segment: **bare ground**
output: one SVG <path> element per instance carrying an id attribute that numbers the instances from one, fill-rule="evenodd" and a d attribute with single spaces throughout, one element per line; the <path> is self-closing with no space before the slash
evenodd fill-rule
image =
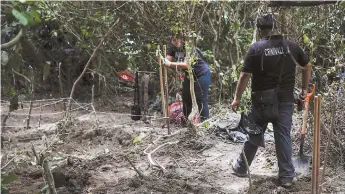
<path id="1" fill-rule="evenodd" d="M 167 129 L 161 127 L 163 122 L 158 118 L 153 120 L 150 124 L 146 124 L 141 121 L 131 121 L 129 114 L 130 101 L 120 97 L 115 105 L 117 112 L 109 106 L 97 106 L 96 109 L 104 112 L 98 112 L 99 127 L 96 127 L 96 118 L 94 114 L 90 114 L 90 107 L 86 110 L 82 109 L 74 111 L 71 122 L 62 121 L 63 117 L 61 110 L 61 104 L 47 106 L 42 109 L 41 126 L 38 126 L 40 108 L 33 109 L 30 129 L 24 129 L 24 121 L 27 110 L 16 110 L 6 123 L 8 127 L 2 128 L 2 166 L 13 157 L 16 157 L 3 171 L 8 172 L 13 172 L 18 175 L 19 179 L 9 185 L 9 191 L 14 194 L 25 193 L 38 193 L 45 185 L 40 165 L 38 166 L 30 146 L 34 145 L 38 152 L 46 150 L 45 155 L 51 164 L 58 193 L 90 193 L 94 194 L 113 193 L 248 193 L 248 178 L 239 178 L 232 174 L 230 163 L 241 151 L 242 144 L 232 142 L 216 135 L 215 130 L 204 130 L 204 137 L 194 137 L 188 134 L 187 130 L 178 126 L 172 126 L 172 131 L 175 135 L 160 139 L 148 152 L 165 143 L 178 141 L 178 143 L 164 146 L 152 154 L 152 158 L 166 169 L 165 173 L 150 164 L 145 149 L 160 136 L 167 135 Z M 265 150 L 260 148 L 251 167 L 253 193 L 310 193 L 311 182 L 310 175 L 299 177 L 292 188 L 287 190 L 275 185 L 275 177 L 278 173 L 273 142 L 267 142 Z M 324 193 L 334 192 L 338 193 L 345 192 L 345 183 L 344 176 L 335 176 L 340 174 L 338 169 L 327 169 Z M 125 158 L 125 155 L 145 177 L 141 179 L 134 169 Z M 299 119 L 295 119 L 293 131 L 298 131 Z M 132 141 L 141 134 L 145 134 L 144 138 L 137 142 Z M 7 108 L 3 103 L 2 108 L 2 116 L 7 112 Z M 81 106 L 74 104 L 74 109 Z M 39 106 L 36 102 L 33 106 Z M 28 108 L 26 103 L 24 108 Z"/>

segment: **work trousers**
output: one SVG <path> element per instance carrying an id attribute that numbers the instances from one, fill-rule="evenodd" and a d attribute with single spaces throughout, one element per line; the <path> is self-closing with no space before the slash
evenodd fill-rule
<path id="1" fill-rule="evenodd" d="M 206 73 L 199 77 L 194 79 L 194 90 L 198 107 L 200 114 L 200 120 L 201 122 L 209 118 L 208 96 L 208 92 L 211 82 L 211 75 L 210 71 L 207 71 Z M 183 83 L 182 95 L 183 107 L 183 112 L 186 119 L 188 119 L 188 115 L 191 113 L 192 107 L 192 101 L 190 93 L 190 81 L 186 76 L 185 79 Z"/>
<path id="2" fill-rule="evenodd" d="M 292 117 L 294 109 L 294 102 L 281 102 L 279 105 L 279 118 L 274 122 L 272 122 L 274 131 L 274 135 L 276 152 L 278 162 L 279 172 L 279 178 L 284 179 L 292 179 L 295 175 L 295 171 L 294 167 L 292 163 L 292 142 L 290 134 L 292 123 Z M 263 128 L 262 134 L 254 135 L 249 135 L 249 139 L 244 144 L 244 152 L 247 158 L 249 167 L 252 162 L 256 154 L 257 150 L 259 146 L 264 146 L 264 134 L 267 127 L 268 122 L 261 121 L 257 111 L 253 106 L 248 115 L 248 119 L 254 121 L 256 125 L 257 125 Z M 237 169 L 242 172 L 246 172 L 247 171 L 244 159 L 242 153 L 237 161 L 240 169 Z"/>

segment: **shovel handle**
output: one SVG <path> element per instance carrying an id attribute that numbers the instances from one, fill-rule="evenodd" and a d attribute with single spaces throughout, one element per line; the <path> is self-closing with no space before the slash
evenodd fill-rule
<path id="1" fill-rule="evenodd" d="M 305 105 L 305 109 L 303 115 L 303 119 L 302 128 L 300 134 L 305 135 L 306 133 L 307 123 L 308 117 L 309 107 L 309 103 L 306 103 Z"/>
<path id="2" fill-rule="evenodd" d="M 303 119 L 302 128 L 300 133 L 301 135 L 305 135 L 306 134 L 307 124 L 309 108 L 309 103 L 311 98 L 315 91 L 315 84 L 313 84 L 312 87 L 311 92 L 306 95 L 305 101 L 304 105 L 305 107 L 303 115 Z"/>
<path id="3" fill-rule="evenodd" d="M 312 88 L 310 93 L 307 94 L 305 100 L 305 104 L 309 103 L 311 98 L 315 91 L 315 84 L 312 84 Z"/>

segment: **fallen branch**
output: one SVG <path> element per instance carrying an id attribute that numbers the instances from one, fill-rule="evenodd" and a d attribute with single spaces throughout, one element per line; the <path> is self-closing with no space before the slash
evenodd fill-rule
<path id="1" fill-rule="evenodd" d="M 129 159 L 125 154 L 124 157 L 134 169 L 136 171 L 140 178 L 144 179 L 148 179 L 147 178 L 141 171 L 139 171 Z"/>
<path id="2" fill-rule="evenodd" d="M 153 160 L 152 158 L 152 154 L 154 153 L 161 148 L 166 145 L 171 145 L 176 144 L 180 141 L 177 141 L 173 142 L 169 142 L 162 144 L 153 150 L 149 153 L 147 154 L 149 161 L 152 166 L 155 166 L 159 168 L 164 172 L 168 171 L 163 167 L 165 166 L 160 165 L 158 162 Z"/>
<path id="3" fill-rule="evenodd" d="M 176 143 L 174 142 L 169 142 L 161 145 L 156 148 L 152 151 L 151 152 L 147 152 L 147 150 L 151 148 L 152 145 L 156 145 L 156 144 L 161 138 L 165 138 L 170 137 L 179 133 L 182 129 L 181 129 L 179 130 L 178 130 L 171 134 L 170 135 L 160 136 L 155 140 L 149 144 L 147 148 L 144 151 L 144 155 L 145 153 L 148 157 L 150 164 L 157 167 L 162 169 L 164 172 L 164 170 L 166 171 L 164 167 L 158 164 L 157 162 L 153 161 L 152 156 L 153 153 L 157 151 L 157 150 L 165 145 L 170 144 L 170 145 L 172 144 L 176 144 L 179 142 L 177 141 Z"/>
<path id="4" fill-rule="evenodd" d="M 68 113 L 71 107 L 71 99 L 73 99 L 73 97 L 75 90 L 76 86 L 84 75 L 86 71 L 95 57 L 97 52 L 103 44 L 103 43 L 105 40 L 105 39 L 110 33 L 114 27 L 118 24 L 119 20 L 118 18 L 117 21 L 110 27 L 108 31 L 105 35 L 101 40 L 97 47 L 94 50 L 90 58 L 84 68 L 82 72 L 75 82 L 73 84 L 72 89 L 70 94 L 70 98 L 69 98 L 67 107 L 67 111 Z"/>
<path id="5" fill-rule="evenodd" d="M 13 160 L 14 162 L 14 160 L 17 156 L 16 151 L 16 147 L 15 150 L 14 157 L 10 160 L 3 166 L 1 167 L 1 171 L 3 171 Z"/>
<path id="6" fill-rule="evenodd" d="M 31 149 L 32 147 L 32 151 L 36 159 L 37 163 L 37 164 L 41 166 L 42 164 L 41 158 L 39 157 L 37 153 L 33 144 L 32 145 Z"/>

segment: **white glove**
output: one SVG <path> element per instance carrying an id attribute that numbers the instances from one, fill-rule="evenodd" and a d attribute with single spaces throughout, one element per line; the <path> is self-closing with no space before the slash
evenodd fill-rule
<path id="1" fill-rule="evenodd" d="M 169 67 L 171 64 L 171 62 L 167 59 L 165 58 L 164 60 L 164 64 Z"/>
<path id="2" fill-rule="evenodd" d="M 160 53 L 160 58 L 163 63 L 164 63 L 165 59 Z"/>

